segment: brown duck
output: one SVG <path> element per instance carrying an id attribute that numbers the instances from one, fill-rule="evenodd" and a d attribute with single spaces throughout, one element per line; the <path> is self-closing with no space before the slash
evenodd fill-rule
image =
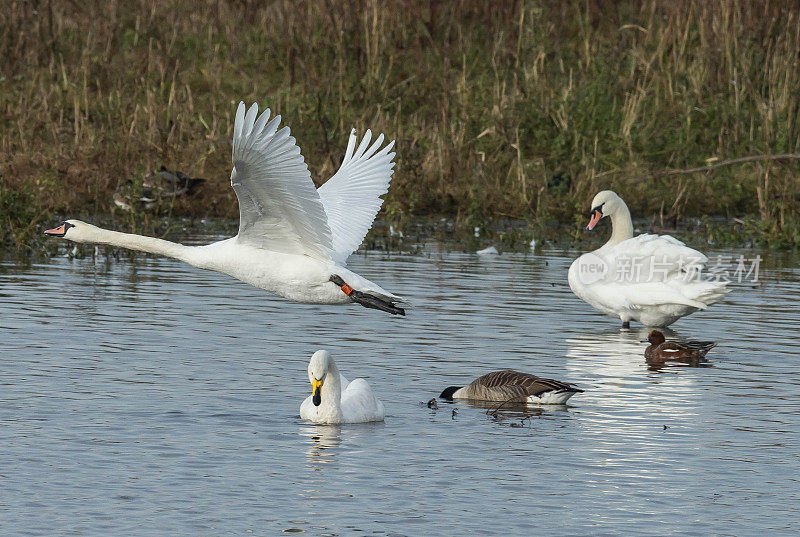
<path id="1" fill-rule="evenodd" d="M 681 362 L 686 364 L 695 365 L 703 360 L 705 356 L 716 344 L 715 342 L 705 341 L 667 342 L 663 333 L 657 330 L 653 330 L 648 334 L 648 338 L 642 342 L 649 342 L 650 344 L 645 351 L 645 357 L 648 363 L 659 363 L 669 361 Z"/>
<path id="2" fill-rule="evenodd" d="M 464 399 L 478 401 L 486 401 L 545 404 L 564 404 L 572 395 L 585 391 L 577 388 L 572 384 L 550 379 L 538 377 L 533 375 L 512 370 L 503 370 L 489 373 L 478 378 L 465 387 L 452 386 L 445 389 L 439 396 L 443 399 Z"/>

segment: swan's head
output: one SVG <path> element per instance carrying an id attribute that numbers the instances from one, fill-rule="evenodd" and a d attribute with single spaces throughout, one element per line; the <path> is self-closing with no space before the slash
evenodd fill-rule
<path id="1" fill-rule="evenodd" d="M 642 342 L 648 342 L 654 345 L 659 345 L 665 342 L 665 337 L 663 333 L 657 330 L 652 330 L 648 335 L 647 339 Z"/>
<path id="2" fill-rule="evenodd" d="M 90 224 L 77 220 L 71 219 L 63 222 L 51 229 L 44 230 L 44 234 L 50 236 L 65 238 L 74 242 L 91 242 L 91 238 L 96 227 Z"/>
<path id="3" fill-rule="evenodd" d="M 326 379 L 332 360 L 329 352 L 325 350 L 319 350 L 314 353 L 310 361 L 308 368 L 308 374 L 309 380 L 312 385 L 312 401 L 315 406 L 321 405 L 321 389 Z"/>
<path id="4" fill-rule="evenodd" d="M 623 201 L 615 192 L 609 190 L 605 190 L 598 193 L 594 198 L 591 204 L 592 208 L 590 212 L 590 221 L 587 227 L 588 230 L 592 230 L 600 220 L 602 218 L 613 214 L 620 208 L 625 205 Z"/>

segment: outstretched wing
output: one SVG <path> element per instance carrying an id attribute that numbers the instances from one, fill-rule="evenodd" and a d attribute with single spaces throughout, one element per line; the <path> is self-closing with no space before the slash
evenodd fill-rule
<path id="1" fill-rule="evenodd" d="M 281 117 L 277 116 L 269 122 L 270 110 L 266 110 L 258 117 L 258 106 L 254 103 L 246 113 L 244 103 L 240 101 L 235 118 L 232 156 L 234 168 L 231 175 L 231 184 L 237 195 L 240 211 L 239 242 L 262 249 L 293 254 L 302 254 L 328 260 L 332 246 L 331 234 L 324 208 L 310 176 L 308 167 L 288 127 L 278 129 Z"/>
<path id="2" fill-rule="evenodd" d="M 357 139 L 353 128 L 350 135 L 348 146 L 341 167 L 329 180 L 318 189 L 332 235 L 332 259 L 343 264 L 351 253 L 358 248 L 371 226 L 383 202 L 380 196 L 387 193 L 393 170 L 395 153 L 391 152 L 394 140 L 378 151 L 384 140 L 384 135 L 380 134 L 375 142 L 370 147 L 371 131 L 367 130 L 360 144 L 356 147 Z"/>

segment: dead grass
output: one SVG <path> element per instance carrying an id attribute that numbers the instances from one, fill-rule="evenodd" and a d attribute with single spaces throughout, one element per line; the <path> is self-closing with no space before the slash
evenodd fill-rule
<path id="1" fill-rule="evenodd" d="M 537 1 L 377 2 L 200 1 L 66 2 L 40 0 L 31 2 L 13 1 L 0 16 L 0 190 L 24 194 L 34 213 L 95 215 L 112 211 L 111 196 L 117 185 L 163 164 L 209 180 L 200 196 L 168 208 L 175 215 L 236 217 L 237 203 L 229 186 L 231 121 L 236 102 L 256 100 L 282 114 L 302 147 L 316 181 L 332 174 L 344 150 L 349 127 L 378 130 L 397 140 L 398 167 L 385 207 L 386 217 L 397 220 L 440 213 L 470 224 L 501 217 L 570 221 L 576 212 L 584 213 L 593 193 L 602 188 L 616 188 L 637 214 L 757 216 L 762 228 L 797 235 L 800 194 L 798 162 L 749 163 L 708 173 L 639 182 L 635 179 L 666 169 L 698 166 L 743 155 L 800 152 L 800 3 L 748 0 L 719 2 Z M 562 187 L 547 186 L 554 174 L 569 179 Z M 19 224 L 19 212 L 4 214 Z"/>

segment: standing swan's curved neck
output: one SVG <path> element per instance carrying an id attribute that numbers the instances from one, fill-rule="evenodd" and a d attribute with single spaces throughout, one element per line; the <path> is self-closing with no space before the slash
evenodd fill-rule
<path id="1" fill-rule="evenodd" d="M 83 242 L 99 244 L 105 244 L 175 258 L 196 265 L 195 247 L 187 246 L 161 239 L 141 235 L 124 233 L 91 226 L 91 230 L 74 242 Z"/>
<path id="2" fill-rule="evenodd" d="M 629 209 L 623 200 L 619 199 L 614 210 L 610 215 L 612 226 L 612 233 L 610 238 L 604 247 L 608 247 L 613 246 L 633 237 L 633 227 Z"/>

